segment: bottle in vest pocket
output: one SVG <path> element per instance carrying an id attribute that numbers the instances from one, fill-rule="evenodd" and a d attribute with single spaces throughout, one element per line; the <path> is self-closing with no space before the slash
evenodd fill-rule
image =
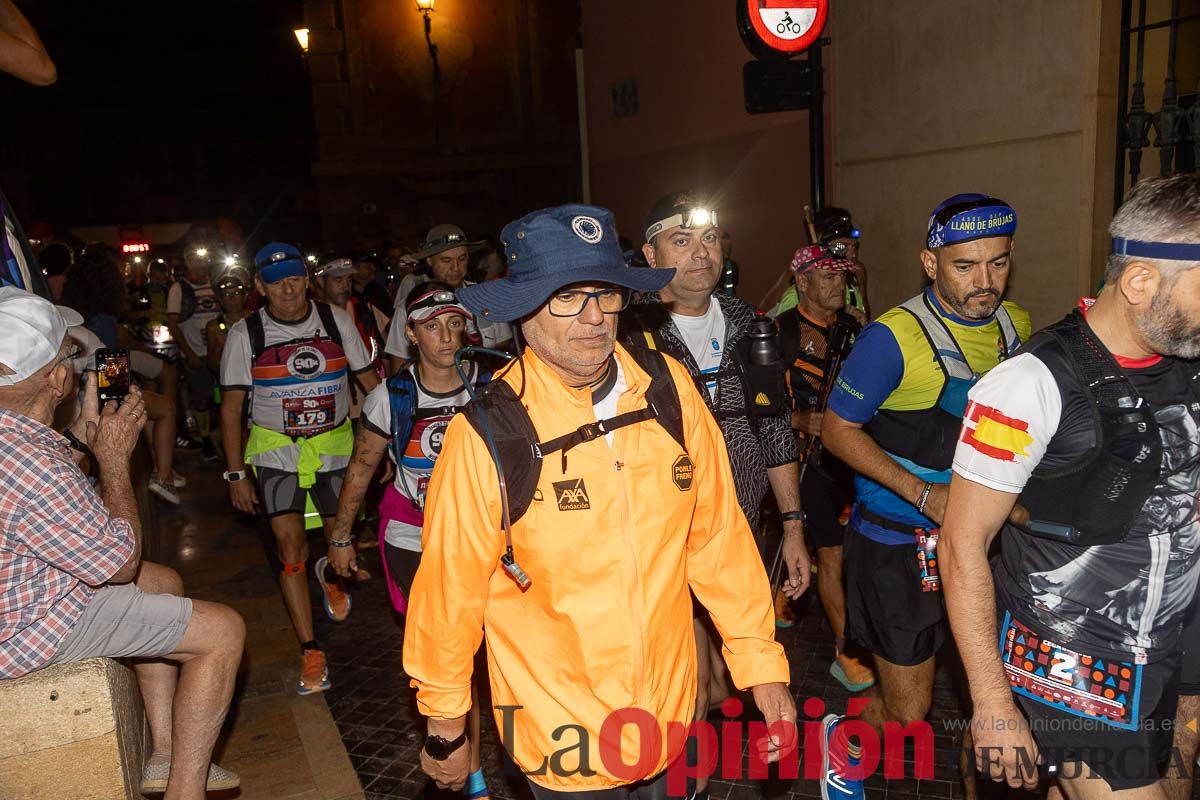
<path id="1" fill-rule="evenodd" d="M 917 528 L 916 535 L 916 554 L 919 571 L 922 592 L 940 592 L 940 575 L 937 558 L 936 549 L 939 533 L 938 529 L 925 530 Z"/>

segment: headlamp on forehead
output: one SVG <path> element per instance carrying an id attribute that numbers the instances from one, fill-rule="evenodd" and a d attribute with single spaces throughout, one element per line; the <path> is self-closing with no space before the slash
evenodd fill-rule
<path id="1" fill-rule="evenodd" d="M 677 226 L 686 229 L 699 229 L 718 226 L 718 219 L 716 211 L 697 206 L 680 210 L 680 212 L 654 223 L 646 230 L 645 237 L 647 242 L 652 241 L 653 237 L 664 230 Z"/>
<path id="2" fill-rule="evenodd" d="M 195 256 L 202 259 L 208 257 L 208 249 L 203 247 L 198 247 L 193 251 Z"/>
<path id="3" fill-rule="evenodd" d="M 318 257 L 314 254 L 310 254 L 305 258 L 310 264 L 314 264 L 318 262 Z"/>
<path id="4" fill-rule="evenodd" d="M 225 258 L 224 263 L 227 267 L 233 266 L 237 264 L 237 260 L 236 256 L 230 255 Z"/>
<path id="5" fill-rule="evenodd" d="M 415 323 L 421 323 L 446 313 L 455 313 L 467 318 L 471 317 L 466 308 L 459 304 L 453 291 L 438 289 L 421 295 L 409 303 L 406 308 L 406 313 L 409 321 Z"/>

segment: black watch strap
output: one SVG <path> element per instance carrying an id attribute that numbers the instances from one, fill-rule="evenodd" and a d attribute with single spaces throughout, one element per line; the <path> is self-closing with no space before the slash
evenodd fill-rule
<path id="1" fill-rule="evenodd" d="M 427 736 L 424 748 L 427 754 L 435 760 L 442 761 L 446 759 L 464 744 L 467 738 L 465 729 L 455 740 L 447 740 L 443 737 L 431 734 Z"/>

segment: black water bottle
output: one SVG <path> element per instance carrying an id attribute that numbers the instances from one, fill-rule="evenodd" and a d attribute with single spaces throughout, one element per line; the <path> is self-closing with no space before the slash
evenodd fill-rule
<path id="1" fill-rule="evenodd" d="M 748 337 L 751 341 L 749 352 L 750 360 L 753 365 L 759 367 L 771 367 L 778 364 L 780 357 L 776 327 L 770 319 L 759 313 L 752 323 Z"/>
<path id="2" fill-rule="evenodd" d="M 776 416 L 783 410 L 786 393 L 776 328 L 773 321 L 760 313 L 751 324 L 747 337 L 749 343 L 744 370 L 747 383 L 747 398 L 754 413 L 760 416 Z"/>

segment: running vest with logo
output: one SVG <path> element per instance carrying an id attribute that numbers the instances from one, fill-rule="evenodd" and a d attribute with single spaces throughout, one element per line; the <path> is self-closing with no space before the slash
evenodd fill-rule
<path id="1" fill-rule="evenodd" d="M 389 447 L 397 464 L 401 461 L 416 422 L 434 417 L 452 416 L 463 410 L 462 406 L 452 405 L 417 408 L 418 391 L 415 379 L 410 368 L 405 368 L 389 378 L 386 383 L 391 413 L 391 435 Z M 491 372 L 480 369 L 476 373 L 473 383 L 477 392 L 491 381 Z"/>
<path id="2" fill-rule="evenodd" d="M 1095 336 L 1076 309 L 1063 320 L 1043 330 L 1039 335 L 1053 338 L 1068 357 L 1078 388 L 1091 403 L 1094 438 L 1092 446 L 1075 461 L 1047 468 L 1041 465 L 1034 469 L 1017 502 L 1031 514 L 1028 522 L 1019 526 L 1028 533 L 1084 546 L 1112 544 L 1123 540 L 1163 476 L 1163 443 L 1156 414 L 1160 411 L 1144 400 L 1119 364 Z M 1176 361 L 1177 368 L 1183 371 L 1193 410 L 1200 407 L 1200 370 L 1195 363 Z"/>
<path id="3" fill-rule="evenodd" d="M 348 393 L 349 369 L 339 330 L 331 308 L 326 303 L 314 302 L 324 332 L 267 346 L 262 308 L 245 319 L 251 348 L 252 416 L 255 424 L 294 438 L 314 436 L 334 429 L 344 421 L 349 411 Z"/>
<path id="4" fill-rule="evenodd" d="M 818 325 L 795 308 L 779 316 L 777 322 L 779 326 L 781 358 L 787 371 L 787 382 L 794 400 L 795 410 L 800 411 L 815 409 L 819 402 L 819 394 L 826 377 L 826 371 L 831 360 L 830 343 L 845 342 L 847 336 L 850 344 L 862 327 L 856 319 L 842 310 L 838 311 L 832 323 L 826 327 Z"/>
<path id="5" fill-rule="evenodd" d="M 482 388 L 465 409 L 468 421 L 486 444 L 506 484 L 510 521 L 514 524 L 524 515 L 533 499 L 545 457 L 560 451 L 564 460 L 571 447 L 593 440 L 619 428 L 649 420 L 657 420 L 687 454 L 679 396 L 662 353 L 644 348 L 628 347 L 627 352 L 652 379 L 646 393 L 647 407 L 586 425 L 552 439 L 542 441 L 520 399 L 509 384 L 502 380 L 492 381 Z"/>
<path id="6" fill-rule="evenodd" d="M 969 391 L 982 375 L 972 370 L 965 355 L 925 292 L 901 304 L 900 309 L 912 315 L 925 337 L 944 378 L 941 390 L 934 404 L 924 409 L 908 410 L 880 409 L 863 428 L 879 446 L 890 454 L 936 472 L 948 471 L 951 467 Z M 1019 336 L 1006 307 L 999 305 L 994 315 L 1000 330 L 1001 359 L 1011 356 L 1020 344 Z"/>

